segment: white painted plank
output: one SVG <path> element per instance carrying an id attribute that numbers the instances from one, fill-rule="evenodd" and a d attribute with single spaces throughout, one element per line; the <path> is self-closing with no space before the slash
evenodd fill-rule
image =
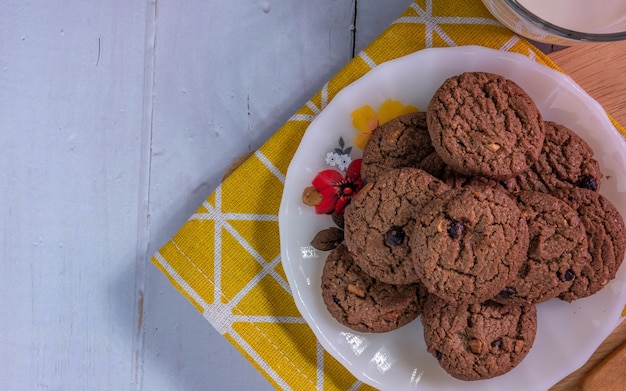
<path id="1" fill-rule="evenodd" d="M 133 388 L 133 361 L 135 283 L 141 186 L 140 155 L 148 151 L 142 147 L 142 125 L 146 4 L 119 0 L 94 3 L 78 1 L 4 1 L 0 7 L 0 169 L 4 176 L 0 189 L 0 298 L 0 390 L 128 390 Z"/>
<path id="2" fill-rule="evenodd" d="M 350 59 L 350 39 L 351 7 L 349 3 L 326 0 L 313 2 L 307 1 L 272 3 L 269 12 L 264 12 L 263 2 L 225 2 L 214 0 L 189 2 L 185 8 L 177 2 L 160 2 L 158 14 L 153 147 L 153 172 L 151 210 L 154 250 L 169 237 L 218 184 L 225 168 L 238 156 L 259 146 L 322 86 L 325 81 Z M 159 235 L 161 223 L 173 223 L 163 235 Z M 170 221 L 159 213 L 164 213 L 176 221 Z"/>
<path id="3" fill-rule="evenodd" d="M 160 2 L 157 18 L 157 37 L 151 201 L 151 248 L 155 250 L 172 235 L 219 183 L 223 171 L 237 156 L 262 144 L 337 71 L 350 59 L 352 8 L 351 3 L 325 0 L 313 2 L 239 2 L 195 1 L 182 8 L 175 2 Z M 266 389 L 272 388 L 251 365 L 188 304 L 177 294 L 155 268 L 150 268 L 147 275 L 145 314 L 144 387 L 150 390 L 167 383 L 167 389 L 203 390 L 209 385 L 213 390 Z"/>
<path id="4" fill-rule="evenodd" d="M 354 9 L 358 5 L 356 44 L 362 46 L 386 27 L 393 1 L 360 0 L 345 3 L 334 0 L 278 2 L 164 1 L 134 2 L 107 0 L 92 4 L 74 0 L 41 2 L 8 0 L 0 4 L 0 170 L 5 174 L 0 193 L 0 389 L 177 390 L 271 389 L 268 383 L 180 296 L 148 261 L 148 256 L 173 234 L 218 183 L 224 169 L 237 155 L 261 145 L 281 124 L 349 60 L 352 49 Z"/>

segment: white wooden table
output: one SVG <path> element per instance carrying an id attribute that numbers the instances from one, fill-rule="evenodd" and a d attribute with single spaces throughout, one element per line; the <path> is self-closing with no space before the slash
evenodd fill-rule
<path id="1" fill-rule="evenodd" d="M 148 260 L 219 183 L 223 171 L 236 157 L 259 146 L 338 70 L 407 7 L 411 0 L 314 0 L 203 1 L 53 0 L 44 2 L 7 0 L 0 3 L 0 169 L 4 177 L 0 186 L 0 390 L 260 390 L 272 388 L 259 374 L 170 284 Z"/>

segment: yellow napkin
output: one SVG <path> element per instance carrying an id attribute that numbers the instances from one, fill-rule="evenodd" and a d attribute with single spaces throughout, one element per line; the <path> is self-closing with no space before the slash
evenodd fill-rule
<path id="1" fill-rule="evenodd" d="M 550 67 L 558 67 L 540 51 L 499 24 L 489 13 L 479 0 L 417 0 L 380 36 L 336 75 L 272 137 L 217 188 L 173 238 L 153 256 L 152 261 L 169 278 L 171 282 L 204 316 L 229 341 L 278 389 L 309 390 L 364 390 L 372 388 L 359 382 L 317 343 L 315 336 L 297 310 L 281 265 L 277 217 L 287 168 L 308 125 L 340 90 L 383 62 L 429 47 L 477 45 L 524 54 Z M 622 134 L 626 134 L 620 126 L 613 122 Z"/>

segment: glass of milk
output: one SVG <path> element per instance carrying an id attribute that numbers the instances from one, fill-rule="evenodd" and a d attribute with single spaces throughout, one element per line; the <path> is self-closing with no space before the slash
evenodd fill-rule
<path id="1" fill-rule="evenodd" d="M 569 45 L 579 42 L 606 42 L 622 40 L 626 40 L 626 0 L 482 0 L 484 4 L 499 21 L 518 34 L 530 39 L 537 41 L 561 45 Z"/>

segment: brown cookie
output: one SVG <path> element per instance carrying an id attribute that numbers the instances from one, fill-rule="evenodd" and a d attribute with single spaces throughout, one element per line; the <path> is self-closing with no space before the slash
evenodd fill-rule
<path id="1" fill-rule="evenodd" d="M 410 255 L 409 240 L 416 218 L 421 207 L 437 195 L 449 189 L 443 182 L 416 168 L 402 168 L 389 171 L 380 176 L 376 182 L 366 185 L 352 200 L 345 210 L 344 217 L 344 233 L 346 246 L 355 256 L 355 262 L 369 275 L 381 281 L 392 284 L 407 284 L 419 281 Z"/>
<path id="2" fill-rule="evenodd" d="M 354 262 L 352 256 L 342 243 L 329 253 L 324 266 L 322 276 L 322 295 L 324 303 L 332 316 L 340 323 L 354 330 L 364 332 L 387 332 L 398 328 L 412 321 L 421 314 L 422 306 L 427 294 L 425 288 L 419 283 L 404 285 L 394 285 L 382 283 L 364 273 Z"/>
<path id="3" fill-rule="evenodd" d="M 426 112 L 417 112 L 403 115 L 395 118 L 379 126 L 372 134 L 363 152 L 363 157 L 361 169 L 361 175 L 365 182 L 374 182 L 380 174 L 395 168 L 408 167 L 417 167 L 420 161 L 434 151 L 430 139 L 426 123 Z"/>
<path id="4" fill-rule="evenodd" d="M 417 167 L 425 171 L 435 177 L 439 179 L 443 179 L 446 174 L 451 170 L 434 150 L 430 154 L 425 157 L 418 163 Z"/>
<path id="5" fill-rule="evenodd" d="M 577 213 L 567 203 L 545 193 L 526 191 L 522 191 L 514 195 L 521 212 L 527 222 L 529 233 L 529 247 L 527 257 L 516 275 L 494 299 L 500 303 L 513 305 L 536 304 L 553 298 L 570 288 L 575 279 L 580 276 L 583 266 L 589 263 L 590 258 L 585 229 Z"/>
<path id="6" fill-rule="evenodd" d="M 562 300 L 570 301 L 589 296 L 597 292 L 613 279 L 624 259 L 626 244 L 626 230 L 623 219 L 619 212 L 610 201 L 598 193 L 587 189 L 577 188 L 559 190 L 553 194 L 568 203 L 578 214 L 584 226 L 587 236 L 588 248 L 591 258 L 589 263 L 583 267 L 580 277 L 576 278 L 570 288 L 559 296 Z"/>
<path id="7" fill-rule="evenodd" d="M 481 304 L 449 303 L 431 294 L 426 301 L 421 318 L 424 328 L 424 337 L 428 350 L 438 361 L 440 366 L 453 377 L 463 380 L 479 380 L 492 378 L 508 372 L 520 363 L 529 352 L 535 340 L 537 325 L 536 309 L 534 305 L 523 306 L 503 305 L 489 301 Z"/>
<path id="8" fill-rule="evenodd" d="M 494 188 L 483 186 L 468 186 L 451 190 L 435 198 L 424 207 L 418 217 L 409 244 L 419 278 L 429 291 L 448 301 L 455 302 L 475 303 L 482 302 L 497 295 L 517 272 L 526 256 L 529 241 L 527 224 L 515 202 L 504 193 Z"/>
<path id="9" fill-rule="evenodd" d="M 594 152 L 586 142 L 572 130 L 562 125 L 553 122 L 545 121 L 545 139 L 541 154 L 530 170 L 522 173 L 511 181 L 513 188 L 521 190 L 531 190 L 549 193 L 559 189 L 577 187 L 584 188 L 595 191 L 599 191 L 602 175 L 598 162 L 593 158 Z"/>
<path id="10" fill-rule="evenodd" d="M 432 144 L 445 163 L 461 174 L 473 176 L 484 176 L 500 180 L 511 178 L 528 169 L 538 159 L 544 140 L 544 126 L 541 114 L 533 101 L 522 88 L 514 82 L 499 75 L 481 72 L 469 72 L 447 79 L 435 93 L 427 109 L 427 121 Z"/>

